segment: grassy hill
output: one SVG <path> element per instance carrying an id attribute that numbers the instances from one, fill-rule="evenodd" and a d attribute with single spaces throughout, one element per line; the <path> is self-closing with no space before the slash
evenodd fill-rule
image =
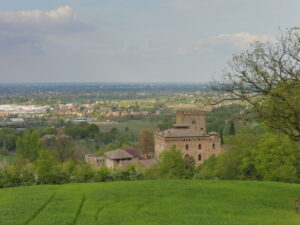
<path id="1" fill-rule="evenodd" d="M 96 224 L 113 225 L 154 225 L 158 224 L 165 225 L 281 225 L 300 225 L 300 215 L 295 213 L 295 200 L 300 197 L 300 185 L 294 184 L 263 182 L 217 181 L 179 181 L 149 181 L 73 184 L 57 186 L 52 185 L 0 189 L 0 225 L 7 225 L 92 225 Z"/>

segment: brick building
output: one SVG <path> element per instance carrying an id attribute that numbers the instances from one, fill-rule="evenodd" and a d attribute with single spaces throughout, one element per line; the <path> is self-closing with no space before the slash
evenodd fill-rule
<path id="1" fill-rule="evenodd" d="M 181 150 L 184 157 L 189 156 L 193 156 L 197 165 L 198 165 L 208 158 L 213 155 L 217 155 L 223 151 L 221 144 L 221 140 L 218 133 L 214 132 L 206 133 L 205 113 L 199 110 L 193 111 L 185 111 L 181 110 L 176 112 L 176 124 L 174 124 L 172 128 L 162 131 L 159 130 L 154 133 L 155 143 L 155 156 L 157 159 L 161 152 L 173 147 Z"/>

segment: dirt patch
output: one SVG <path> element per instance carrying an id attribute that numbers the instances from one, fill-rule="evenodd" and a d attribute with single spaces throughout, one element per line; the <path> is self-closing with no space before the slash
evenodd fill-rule
<path id="1" fill-rule="evenodd" d="M 299 215 L 300 213 L 300 199 L 296 200 L 296 211 Z"/>

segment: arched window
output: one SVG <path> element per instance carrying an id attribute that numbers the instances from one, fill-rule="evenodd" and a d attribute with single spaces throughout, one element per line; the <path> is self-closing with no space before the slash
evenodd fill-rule
<path id="1" fill-rule="evenodd" d="M 189 148 L 189 145 L 187 143 L 186 145 L 186 150 L 190 149 Z"/>
<path id="2" fill-rule="evenodd" d="M 194 119 L 192 122 L 193 125 L 197 123 L 196 122 Z"/>
<path id="3" fill-rule="evenodd" d="M 212 149 L 215 149 L 215 143 L 212 144 Z"/>
<path id="4" fill-rule="evenodd" d="M 198 161 L 201 161 L 202 159 L 202 157 L 200 153 L 198 156 Z"/>
<path id="5" fill-rule="evenodd" d="M 198 146 L 198 149 L 202 149 L 202 145 L 200 143 Z"/>

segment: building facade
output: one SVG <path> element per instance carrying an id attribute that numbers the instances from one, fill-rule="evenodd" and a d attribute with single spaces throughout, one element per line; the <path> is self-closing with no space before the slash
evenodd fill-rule
<path id="1" fill-rule="evenodd" d="M 218 133 L 214 132 L 206 133 L 205 112 L 200 110 L 192 111 L 187 111 L 181 110 L 176 112 L 176 124 L 174 124 L 172 128 L 162 131 L 159 130 L 154 133 L 155 145 L 155 157 L 158 158 L 160 153 L 173 147 L 181 150 L 184 157 L 191 156 L 194 158 L 197 165 L 201 164 L 205 160 L 211 156 L 220 154 L 223 150 L 221 144 L 221 140 Z"/>

